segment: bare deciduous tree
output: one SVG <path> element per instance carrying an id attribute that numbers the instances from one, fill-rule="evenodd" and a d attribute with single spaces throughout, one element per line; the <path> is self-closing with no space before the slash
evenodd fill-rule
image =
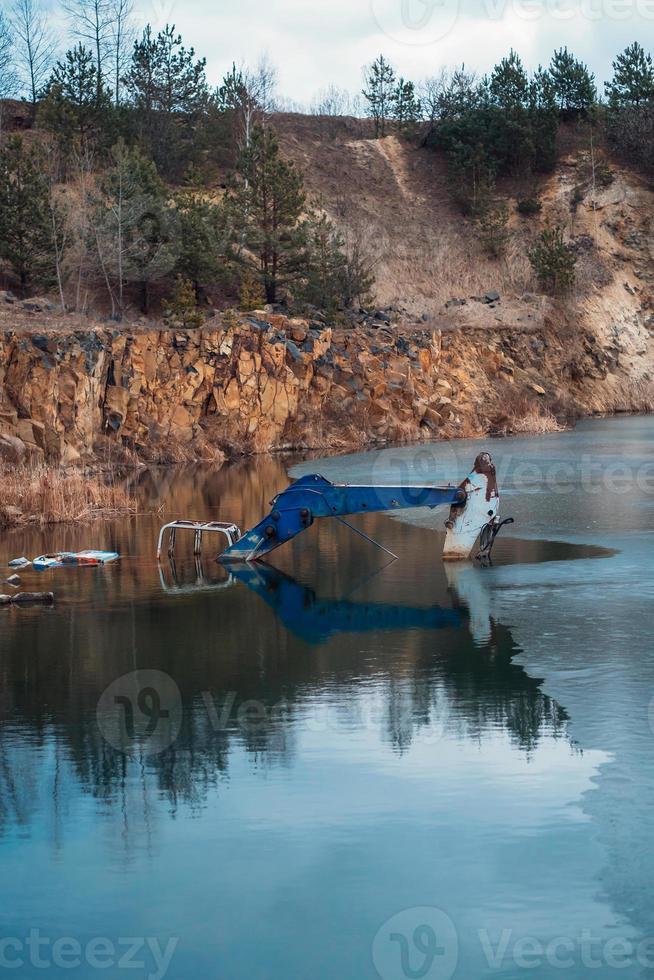
<path id="1" fill-rule="evenodd" d="M 14 59 L 13 40 L 10 25 L 0 9 L 0 98 L 9 98 L 16 93 L 17 83 Z"/>
<path id="2" fill-rule="evenodd" d="M 441 68 L 437 75 L 428 77 L 419 84 L 418 90 L 426 121 L 433 125 L 440 117 L 443 95 L 450 82 L 450 73 L 447 68 Z"/>
<path id="3" fill-rule="evenodd" d="M 112 26 L 114 21 L 113 0 L 62 0 L 62 4 L 69 18 L 72 34 L 90 46 L 93 53 L 96 70 L 98 100 L 100 98 L 105 78 L 105 71 L 107 60 L 110 55 L 112 46 Z"/>
<path id="4" fill-rule="evenodd" d="M 275 111 L 282 113 L 291 113 L 305 115 L 307 114 L 307 108 L 305 103 L 287 96 L 280 96 L 275 98 Z"/>
<path id="5" fill-rule="evenodd" d="M 248 84 L 262 112 L 264 121 L 276 108 L 276 95 L 278 76 L 277 68 L 272 62 L 268 54 L 264 53 L 259 60 L 253 72 L 247 72 Z"/>
<path id="6" fill-rule="evenodd" d="M 12 9 L 12 25 L 17 45 L 17 59 L 24 86 L 28 91 L 28 97 L 34 111 L 41 90 L 47 79 L 54 60 L 56 43 L 38 0 L 15 0 Z"/>
<path id="7" fill-rule="evenodd" d="M 9 24 L 0 10 L 0 100 L 12 97 L 17 93 L 17 78 L 14 64 L 13 51 L 13 41 Z M 2 135 L 3 123 L 3 107 L 0 101 L 0 136 Z"/>
<path id="8" fill-rule="evenodd" d="M 61 181 L 61 162 L 58 150 L 53 143 L 46 148 L 45 155 L 46 170 L 49 183 L 49 210 L 51 231 L 53 247 L 53 256 L 55 273 L 62 311 L 66 311 L 66 302 L 64 290 L 65 270 L 64 266 L 66 254 L 70 243 L 69 238 L 69 213 L 65 203 Z"/>
<path id="9" fill-rule="evenodd" d="M 87 284 L 91 276 L 95 255 L 95 232 L 91 218 L 93 202 L 97 193 L 95 171 L 95 162 L 91 148 L 87 144 L 73 149 L 71 171 L 76 188 L 77 206 L 69 212 L 69 226 L 73 248 L 68 262 L 74 272 L 75 280 L 74 308 L 76 312 L 88 312 L 88 291 Z"/>
<path id="10" fill-rule="evenodd" d="M 237 68 L 235 62 L 216 93 L 219 106 L 225 111 L 233 113 L 236 123 L 235 138 L 240 151 L 249 146 L 254 125 L 258 123 L 264 127 L 269 114 L 277 108 L 276 94 L 277 69 L 270 62 L 267 55 L 263 55 L 254 70 L 246 67 Z"/>
<path id="11" fill-rule="evenodd" d="M 330 116 L 344 116 L 352 114 L 351 111 L 352 99 L 349 92 L 334 85 L 329 85 L 328 87 L 317 92 L 311 104 L 311 111 L 313 115 Z"/>
<path id="12" fill-rule="evenodd" d="M 133 0 L 110 0 L 109 21 L 110 45 L 110 54 L 113 76 L 114 101 L 117 106 L 121 100 L 122 78 L 129 64 L 135 33 L 132 20 L 133 10 Z"/>

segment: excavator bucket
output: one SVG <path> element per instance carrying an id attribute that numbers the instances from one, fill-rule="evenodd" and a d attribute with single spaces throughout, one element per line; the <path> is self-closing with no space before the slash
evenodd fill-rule
<path id="1" fill-rule="evenodd" d="M 493 525 L 499 523 L 499 508 L 500 500 L 495 465 L 487 451 L 477 455 L 472 473 L 461 483 L 460 488 L 466 492 L 466 503 L 462 506 L 453 506 L 450 511 L 450 516 L 446 524 L 447 531 L 442 558 L 447 561 L 468 559 L 485 525 Z"/>

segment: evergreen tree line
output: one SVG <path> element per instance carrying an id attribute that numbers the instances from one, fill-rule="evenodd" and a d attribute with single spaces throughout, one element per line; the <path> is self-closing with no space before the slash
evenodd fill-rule
<path id="1" fill-rule="evenodd" d="M 424 144 L 444 150 L 449 162 L 453 190 L 465 212 L 483 213 L 496 178 L 507 176 L 527 180 L 537 174 L 552 171 L 556 160 L 556 140 L 560 120 L 586 119 L 602 129 L 613 149 L 647 170 L 654 170 L 654 68 L 651 57 L 636 41 L 614 59 L 612 79 L 605 84 L 603 100 L 599 96 L 593 73 L 565 47 L 555 51 L 549 66 L 529 75 L 517 53 L 513 50 L 486 76 L 479 78 L 464 67 L 440 73 L 417 86 L 396 75 L 393 67 L 382 55 L 365 70 L 364 99 L 378 137 L 394 130 L 418 135 Z"/>
<path id="2" fill-rule="evenodd" d="M 130 0 L 66 0 L 77 41 L 59 60 L 38 0 L 15 0 L 8 17 L 0 14 L 0 95 L 23 91 L 34 124 L 50 137 L 28 147 L 18 138 L 4 138 L 0 155 L 0 256 L 23 293 L 57 285 L 63 306 L 84 309 L 93 290 L 105 292 L 113 315 L 119 318 L 136 301 L 145 313 L 153 296 L 178 278 L 181 292 L 202 305 L 209 289 L 243 305 L 282 300 L 336 308 L 360 302 L 372 285 L 371 267 L 357 241 L 346 242 L 319 209 L 307 202 L 301 175 L 282 155 L 270 118 L 275 106 L 275 70 L 264 61 L 253 72 L 234 66 L 215 90 L 206 79 L 205 63 L 169 24 L 157 34 L 148 25 L 139 38 L 132 35 Z M 649 169 L 654 166 L 654 73 L 651 56 L 636 42 L 617 57 L 601 103 L 591 71 L 564 47 L 555 53 L 549 66 L 530 75 L 514 50 L 481 80 L 462 67 L 417 85 L 400 76 L 382 55 L 365 72 L 364 102 L 378 138 L 394 130 L 446 152 L 454 191 L 464 210 L 483 219 L 480 229 L 494 249 L 501 246 L 505 218 L 487 212 L 495 179 L 506 176 L 527 180 L 554 167 L 559 119 L 581 118 L 601 121 L 616 148 Z M 347 104 L 335 88 L 319 102 L 331 112 Z M 232 173 L 218 196 L 201 189 L 228 170 Z"/>
<path id="3" fill-rule="evenodd" d="M 28 147 L 19 135 L 8 138 L 0 152 L 0 254 L 22 294 L 57 287 L 63 308 L 86 310 L 91 298 L 104 293 L 114 318 L 119 319 L 135 304 L 147 314 L 153 294 L 168 294 L 177 279 L 176 295 L 192 296 L 192 306 L 205 306 L 209 289 L 223 304 L 247 308 L 283 300 L 299 309 L 310 305 L 333 311 L 365 300 L 373 283 L 370 266 L 356 242 L 347 242 L 320 210 L 308 204 L 300 172 L 280 154 L 278 139 L 272 127 L 255 123 L 220 200 L 195 184 L 172 191 L 160 176 L 154 162 L 138 145 L 129 146 L 121 137 L 112 148 L 101 171 L 95 171 L 91 154 L 79 150 L 67 167 L 67 183 L 59 181 L 57 150 Z"/>
<path id="4" fill-rule="evenodd" d="M 84 309 L 99 289 L 104 292 L 117 319 L 135 302 L 147 313 L 154 292 L 170 291 L 170 283 L 179 280 L 177 291 L 203 305 L 210 287 L 224 301 L 248 306 L 281 300 L 335 309 L 364 300 L 372 284 L 371 268 L 357 241 L 346 241 L 318 208 L 307 201 L 301 174 L 283 157 L 269 117 L 273 102 L 274 70 L 263 61 L 253 73 L 233 67 L 215 91 L 208 89 L 204 59 L 197 59 L 171 25 L 155 35 L 149 26 L 134 42 L 130 61 L 124 61 L 112 94 L 100 48 L 80 42 L 56 62 L 34 106 L 34 124 L 50 137 L 28 148 L 19 137 L 6 138 L 0 156 L 0 255 L 23 294 L 57 285 L 63 306 Z M 202 190 L 228 167 L 232 171 L 221 193 Z"/>

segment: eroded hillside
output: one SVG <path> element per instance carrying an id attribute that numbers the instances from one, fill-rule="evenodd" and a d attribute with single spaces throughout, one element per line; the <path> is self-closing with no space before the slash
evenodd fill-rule
<path id="1" fill-rule="evenodd" d="M 543 329 L 569 347 L 572 362 L 590 349 L 600 364 L 599 372 L 606 391 L 588 391 L 589 401 L 607 409 L 630 401 L 627 393 L 636 385 L 645 399 L 654 371 L 654 193 L 643 178 L 611 160 L 599 176 L 599 155 L 572 131 L 561 130 L 562 149 L 556 171 L 536 188 L 543 210 L 537 218 L 523 218 L 515 210 L 520 189 L 506 183 L 498 188 L 497 197 L 509 205 L 511 237 L 505 258 L 489 259 L 481 245 L 474 224 L 463 218 L 452 201 L 445 162 L 438 154 L 392 135 L 376 141 L 355 125 L 338 127 L 287 116 L 279 119 L 285 150 L 303 170 L 309 190 L 347 235 L 357 236 L 375 263 L 377 304 L 401 307 L 415 320 L 428 320 L 444 330 L 504 330 Z M 563 226 L 578 255 L 577 283 L 571 296 L 555 302 L 538 292 L 526 250 L 546 222 Z M 499 292 L 500 302 L 488 305 L 474 300 L 490 292 Z"/>
<path id="2" fill-rule="evenodd" d="M 170 329 L 153 318 L 119 326 L 63 313 L 40 300 L 21 303 L 10 295 L 0 296 L 0 453 L 14 461 L 34 456 L 73 461 L 113 445 L 132 449 L 142 458 L 161 461 L 220 457 L 222 453 L 263 451 L 294 447 L 345 448 L 405 439 L 429 439 L 554 428 L 559 421 L 585 413 L 652 409 L 654 401 L 654 193 L 638 175 L 614 165 L 594 182 L 588 147 L 575 146 L 561 156 L 557 170 L 537 189 L 544 208 L 538 218 L 520 218 L 509 186 L 498 189 L 511 208 L 511 242 L 505 257 L 496 261 L 483 254 L 474 226 L 459 215 L 451 200 L 446 172 L 439 156 L 393 136 L 373 141 L 359 121 L 283 116 L 277 120 L 286 152 L 302 167 L 309 191 L 348 236 L 355 236 L 375 259 L 376 304 L 366 313 L 329 326 L 324 316 L 292 320 L 268 309 L 241 316 L 215 313 L 203 329 Z M 578 255 L 577 282 L 573 295 L 555 300 L 538 292 L 525 251 L 545 221 L 563 225 Z"/>

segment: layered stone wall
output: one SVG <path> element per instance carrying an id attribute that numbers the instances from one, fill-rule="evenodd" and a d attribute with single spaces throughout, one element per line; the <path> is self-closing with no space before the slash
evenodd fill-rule
<path id="1" fill-rule="evenodd" d="M 389 441 L 477 435 L 498 429 L 511 414 L 511 405 L 590 411 L 648 407 L 629 400 L 627 380 L 615 358 L 582 335 L 574 344 L 561 341 L 546 326 L 460 332 L 437 329 L 430 325 L 380 324 L 338 329 L 272 314 L 256 313 L 249 316 L 216 318 L 203 328 L 183 330 L 152 329 L 118 330 L 104 327 L 74 332 L 63 329 L 6 331 L 0 335 L 0 452 L 7 459 L 41 458 L 71 462 L 96 456 L 112 446 L 133 450 L 141 459 L 159 462 L 220 458 L 222 454 L 261 452 L 290 448 L 352 448 Z"/>

